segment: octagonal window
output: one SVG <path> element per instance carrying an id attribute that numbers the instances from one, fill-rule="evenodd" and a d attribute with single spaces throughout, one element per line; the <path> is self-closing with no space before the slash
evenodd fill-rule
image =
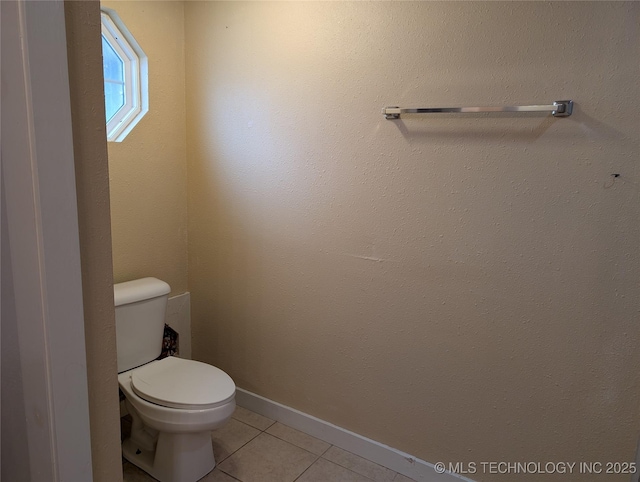
<path id="1" fill-rule="evenodd" d="M 103 7 L 101 13 L 103 66 L 107 131 L 107 141 L 121 142 L 148 111 L 148 66 L 147 57 L 115 11 Z"/>

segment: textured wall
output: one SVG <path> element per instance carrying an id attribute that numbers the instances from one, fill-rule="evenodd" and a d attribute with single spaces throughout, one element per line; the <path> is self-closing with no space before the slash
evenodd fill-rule
<path id="1" fill-rule="evenodd" d="M 79 238 L 80 242 L 89 400 L 93 482 L 117 482 L 122 480 L 114 305 L 109 213 L 108 161 L 105 137 L 104 102 L 101 55 L 99 3 L 95 1 L 66 1 L 65 16 L 68 44 L 69 75 L 78 207 Z"/>
<path id="2" fill-rule="evenodd" d="M 638 407 L 639 217 L 639 31 L 640 3 L 380 2 L 189 2 L 185 3 L 189 225 L 189 287 L 192 293 L 193 356 L 226 369 L 240 386 L 431 461 L 632 460 L 640 421 Z M 538 114 L 413 116 L 392 123 L 379 114 L 384 105 L 429 106 L 545 103 L 569 97 L 576 102 L 576 113 L 566 120 Z M 478 475 L 479 480 L 504 480 L 504 476 Z"/>
<path id="3" fill-rule="evenodd" d="M 107 1 L 101 4 L 115 10 L 148 56 L 149 74 L 149 112 L 121 143 L 108 143 L 111 198 L 114 276 L 115 283 L 151 275 L 170 283 L 173 294 L 187 291 L 187 210 L 186 177 L 184 51 L 184 19 L 182 2 Z"/>

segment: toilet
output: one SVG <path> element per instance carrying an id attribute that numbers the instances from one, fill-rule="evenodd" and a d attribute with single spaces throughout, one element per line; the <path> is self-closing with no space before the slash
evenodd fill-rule
<path id="1" fill-rule="evenodd" d="M 145 278 L 113 285 L 116 317 L 117 358 L 119 386 L 124 394 L 126 407 L 132 418 L 131 436 L 123 441 L 122 448 L 123 457 L 161 482 L 196 482 L 216 467 L 210 431 L 226 424 L 235 410 L 235 383 L 225 372 L 205 363 L 173 357 L 157 360 L 162 350 L 166 306 L 170 288 L 168 284 L 155 278 Z"/>

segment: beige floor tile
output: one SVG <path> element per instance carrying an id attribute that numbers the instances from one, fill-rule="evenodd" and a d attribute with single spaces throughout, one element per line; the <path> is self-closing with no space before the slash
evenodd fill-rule
<path id="1" fill-rule="evenodd" d="M 220 470 L 244 482 L 292 482 L 301 474 L 317 459 L 316 455 L 263 432 L 219 465 Z"/>
<path id="2" fill-rule="evenodd" d="M 157 482 L 157 480 L 128 461 L 123 464 L 123 482 Z M 237 482 L 236 480 L 216 468 L 203 478 L 197 482 Z"/>
<path id="3" fill-rule="evenodd" d="M 375 481 L 376 482 L 392 482 L 396 474 L 395 472 L 356 455 L 334 446 L 332 446 L 322 457 Z"/>
<path id="4" fill-rule="evenodd" d="M 212 439 L 215 458 L 217 463 L 221 462 L 244 445 L 261 433 L 259 430 L 235 419 L 231 419 L 228 423 L 212 432 Z"/>
<path id="5" fill-rule="evenodd" d="M 128 461 L 123 464 L 123 482 L 157 482 L 157 480 Z M 199 482 L 238 482 L 234 478 L 222 472 L 217 468 L 198 481 Z"/>
<path id="6" fill-rule="evenodd" d="M 237 406 L 232 418 L 238 420 L 258 429 L 263 431 L 270 427 L 275 422 L 268 418 L 238 406 Z"/>
<path id="7" fill-rule="evenodd" d="M 266 432 L 276 437 L 286 441 L 306 450 L 317 455 L 322 455 L 330 446 L 330 444 L 304 433 L 277 422 L 267 429 Z"/>
<path id="8" fill-rule="evenodd" d="M 206 476 L 197 482 L 237 482 L 237 480 L 216 468 Z"/>
<path id="9" fill-rule="evenodd" d="M 397 474 L 395 478 L 394 477 L 393 482 L 415 482 L 414 479 L 409 478 L 401 474 Z"/>
<path id="10" fill-rule="evenodd" d="M 127 461 L 123 462 L 123 482 L 156 482 L 156 480 L 148 474 L 133 464 Z"/>
<path id="11" fill-rule="evenodd" d="M 298 478 L 296 482 L 371 482 L 371 480 L 361 475 L 327 460 L 320 458 L 308 470 L 304 472 L 302 476 Z"/>

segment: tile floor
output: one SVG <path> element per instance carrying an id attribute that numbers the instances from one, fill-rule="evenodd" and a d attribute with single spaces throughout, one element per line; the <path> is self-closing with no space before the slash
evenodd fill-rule
<path id="1" fill-rule="evenodd" d="M 412 480 L 377 464 L 284 425 L 238 406 L 231 420 L 223 427 L 212 432 L 213 446 L 217 464 L 215 469 L 199 482 L 354 482 L 412 482 Z M 132 464 L 123 460 L 124 482 L 151 482 L 156 480 Z M 123 434 L 131 428 L 123 421 Z"/>

